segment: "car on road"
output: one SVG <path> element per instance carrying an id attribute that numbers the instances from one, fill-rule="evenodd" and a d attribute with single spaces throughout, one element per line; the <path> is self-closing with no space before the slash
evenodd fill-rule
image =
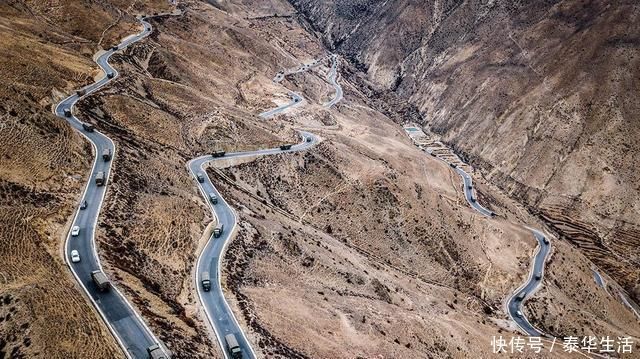
<path id="1" fill-rule="evenodd" d="M 66 108 L 65 108 L 63 112 L 64 112 L 65 117 L 71 117 L 72 113 L 70 109 Z"/>
<path id="2" fill-rule="evenodd" d="M 472 188 L 472 185 L 468 185 L 467 188 L 468 190 L 472 190 L 473 186 Z"/>
<path id="3" fill-rule="evenodd" d="M 521 293 L 520 292 L 516 298 L 517 301 L 521 301 L 525 299 L 526 294 L 523 290 Z"/>
<path id="4" fill-rule="evenodd" d="M 214 204 L 214 205 L 218 203 L 218 199 L 216 195 L 212 192 L 209 193 L 209 198 L 212 204 Z"/>
<path id="5" fill-rule="evenodd" d="M 451 166 L 449 167 L 456 168 L 457 168 L 457 165 L 452 163 L 448 164 Z"/>
<path id="6" fill-rule="evenodd" d="M 94 132 L 95 127 L 92 125 L 87 123 L 83 123 L 82 126 L 85 131 L 90 132 Z"/>
<path id="7" fill-rule="evenodd" d="M 198 182 L 203 183 L 204 183 L 204 175 L 202 173 L 198 173 L 197 176 L 197 178 Z"/>
<path id="8" fill-rule="evenodd" d="M 544 237 L 543 240 L 544 244 L 547 244 L 548 246 L 549 242 L 548 238 Z"/>
<path id="9" fill-rule="evenodd" d="M 523 316 L 523 314 L 519 309 L 516 313 L 516 315 L 520 318 L 524 317 Z"/>
<path id="10" fill-rule="evenodd" d="M 84 200 L 81 202 L 80 209 L 81 210 L 85 210 L 88 206 L 88 204 L 86 200 Z"/>
<path id="11" fill-rule="evenodd" d="M 311 142 L 312 140 L 312 138 L 311 137 L 307 137 L 306 140 L 306 142 Z"/>
<path id="12" fill-rule="evenodd" d="M 108 72 L 107 74 L 107 78 L 111 79 L 114 78 L 115 74 L 112 72 Z"/>
<path id="13" fill-rule="evenodd" d="M 284 144 L 279 147 L 281 151 L 282 150 L 290 150 L 292 146 L 292 144 Z"/>
<path id="14" fill-rule="evenodd" d="M 540 279 L 541 281 L 542 276 L 541 272 L 537 272 L 535 275 L 535 280 L 539 281 Z"/>
<path id="15" fill-rule="evenodd" d="M 76 263 L 80 262 L 80 256 L 78 251 L 76 250 L 72 250 L 70 254 L 71 260 L 72 263 Z"/>
<path id="16" fill-rule="evenodd" d="M 80 231 L 80 227 L 78 226 L 73 226 L 71 232 L 71 236 L 75 237 L 79 235 Z"/>

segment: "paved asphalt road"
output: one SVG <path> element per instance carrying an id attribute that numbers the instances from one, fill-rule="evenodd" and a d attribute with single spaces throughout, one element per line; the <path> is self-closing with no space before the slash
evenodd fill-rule
<path id="1" fill-rule="evenodd" d="M 272 117 L 291 107 L 299 105 L 303 103 L 304 99 L 302 96 L 294 92 L 290 92 L 289 94 L 293 100 L 291 102 L 270 110 L 261 113 L 258 115 L 262 118 L 267 119 Z"/>
<path id="2" fill-rule="evenodd" d="M 343 91 L 341 85 L 337 81 L 337 55 L 333 54 L 331 57 L 332 61 L 332 65 L 331 70 L 328 77 L 329 82 L 334 86 L 336 92 L 334 98 L 323 106 L 331 107 L 340 101 L 343 97 Z"/>
<path id="3" fill-rule="evenodd" d="M 506 309 L 509 315 L 520 328 L 526 333 L 531 336 L 545 336 L 542 332 L 533 327 L 523 315 L 518 315 L 521 313 L 522 304 L 541 284 L 543 279 L 545 262 L 551 247 L 549 238 L 545 244 L 545 236 L 541 231 L 526 227 L 532 231 L 539 244 L 533 260 L 533 266 L 526 282 L 515 291 L 507 301 Z M 473 192 L 473 183 L 470 175 L 459 167 L 453 169 L 463 178 L 463 190 L 467 201 L 473 209 L 485 216 L 489 217 L 493 217 L 494 213 L 479 204 Z M 450 165 L 450 163 L 436 155 L 436 158 Z M 540 274 L 540 279 L 536 279 L 536 274 Z M 518 299 L 519 295 L 523 299 Z"/>
<path id="4" fill-rule="evenodd" d="M 524 315 L 517 313 L 521 312 L 523 302 L 535 292 L 542 283 L 546 258 L 551 249 L 551 245 L 549 239 L 545 244 L 545 235 L 539 231 L 531 228 L 527 228 L 532 231 L 539 244 L 539 245 L 533 260 L 533 266 L 527 281 L 511 295 L 507 302 L 507 308 L 509 316 L 515 321 L 520 328 L 530 336 L 544 336 L 546 335 L 534 327 L 530 324 Z M 540 280 L 535 278 L 536 274 L 540 276 Z M 520 296 L 524 298 L 521 299 L 517 298 Z"/>
<path id="5" fill-rule="evenodd" d="M 602 288 L 606 290 L 606 288 L 604 280 L 598 271 L 594 268 L 592 268 L 593 276 L 594 274 L 594 279 L 597 285 Z"/>
<path id="6" fill-rule="evenodd" d="M 224 338 L 228 334 L 234 334 L 243 352 L 243 358 L 255 358 L 256 356 L 249 342 L 244 334 L 224 297 L 220 280 L 220 271 L 225 249 L 234 232 L 237 220 L 235 212 L 220 194 L 211 181 L 203 167 L 208 162 L 232 158 L 251 157 L 303 151 L 317 144 L 319 139 L 311 133 L 300 131 L 302 142 L 293 146 L 288 151 L 277 148 L 248 152 L 227 153 L 224 157 L 215 158 L 210 155 L 199 157 L 192 160 L 187 164 L 190 172 L 198 184 L 201 194 L 212 211 L 218 222 L 224 225 L 223 234 L 218 238 L 211 237 L 199 257 L 196 266 L 196 275 L 195 282 L 200 300 L 205 309 L 209 321 L 214 330 L 225 357 L 230 358 Z M 202 272 L 209 272 L 212 286 L 209 292 L 204 291 L 200 282 Z M 215 194 L 219 200 L 214 206 L 209 199 L 209 193 Z M 204 174 L 204 183 L 197 182 L 197 174 Z"/>
<path id="7" fill-rule="evenodd" d="M 139 315 L 115 287 L 106 292 L 100 292 L 92 281 L 91 272 L 102 269 L 95 246 L 95 231 L 98 217 L 106 191 L 106 186 L 97 186 L 94 179 L 97 172 L 104 171 L 108 180 L 111 170 L 111 161 L 103 161 L 102 154 L 104 149 L 110 149 L 113 157 L 115 153 L 115 146 L 112 140 L 98 131 L 88 132 L 83 129 L 81 121 L 74 116 L 65 117 L 64 110 L 71 110 L 81 97 L 76 93 L 61 101 L 55 108 L 56 115 L 66 120 L 73 128 L 82 133 L 92 144 L 95 152 L 95 156 L 90 178 L 85 188 L 82 200 L 86 200 L 88 204 L 87 208 L 83 210 L 77 209 L 75 215 L 72 226 L 80 226 L 80 236 L 72 237 L 69 232 L 65 245 L 65 259 L 77 280 L 81 285 L 119 343 L 129 358 L 148 358 L 147 348 L 159 342 Z M 83 88 L 85 95 L 95 91 L 102 87 L 112 80 L 107 77 L 106 73 L 114 73 L 113 79 L 119 74 L 108 62 L 111 55 L 115 52 L 149 35 L 152 29 L 150 24 L 141 20 L 144 29 L 141 33 L 127 38 L 118 46 L 118 50 L 110 49 L 99 56 L 96 62 L 106 74 L 100 80 Z M 78 250 L 81 259 L 80 263 L 71 263 L 69 253 L 73 250 Z"/>
<path id="8" fill-rule="evenodd" d="M 463 190 L 467 201 L 470 205 L 474 209 L 485 216 L 490 217 L 494 216 L 494 212 L 487 209 L 478 203 L 476 196 L 474 195 L 472 179 L 471 176 L 459 167 L 456 167 L 455 170 L 463 179 Z"/>

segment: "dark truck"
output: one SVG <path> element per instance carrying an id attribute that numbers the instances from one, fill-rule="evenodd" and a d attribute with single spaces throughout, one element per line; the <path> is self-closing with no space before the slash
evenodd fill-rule
<path id="1" fill-rule="evenodd" d="M 112 154 L 111 149 L 107 148 L 106 147 L 103 151 L 102 156 L 103 160 L 106 162 L 110 160 L 112 156 Z"/>
<path id="2" fill-rule="evenodd" d="M 83 122 L 82 126 L 85 131 L 90 132 L 94 132 L 94 126 L 92 124 L 84 123 Z"/>
<path id="3" fill-rule="evenodd" d="M 285 144 L 280 146 L 280 150 L 290 150 L 292 146 L 292 144 Z"/>
<path id="4" fill-rule="evenodd" d="M 222 151 L 215 151 L 212 153 L 212 157 L 217 158 L 217 157 L 221 157 L 225 156 L 226 152 L 221 150 Z"/>
<path id="5" fill-rule="evenodd" d="M 231 358 L 236 359 L 242 359 L 243 357 L 242 351 L 234 334 L 227 334 L 226 336 L 225 334 L 225 339 L 229 353 L 231 354 Z"/>
<path id="6" fill-rule="evenodd" d="M 214 236 L 214 238 L 219 238 L 223 232 L 224 226 L 222 223 L 218 223 L 213 232 Z"/>
<path id="7" fill-rule="evenodd" d="M 203 288 L 205 292 L 209 292 L 211 288 L 211 282 L 209 272 L 203 272 L 201 276 L 201 283 Z"/>
<path id="8" fill-rule="evenodd" d="M 67 117 L 71 117 L 72 115 L 71 109 L 67 108 L 65 108 L 63 112 L 64 112 L 64 116 Z"/>
<path id="9" fill-rule="evenodd" d="M 97 186 L 102 186 L 105 184 L 106 178 L 105 172 L 101 171 L 98 171 L 95 177 L 95 182 Z"/>
<path id="10" fill-rule="evenodd" d="M 147 353 L 149 354 L 149 358 L 152 359 L 168 359 L 169 357 L 163 352 L 161 348 L 158 344 L 155 344 L 147 348 Z"/>
<path id="11" fill-rule="evenodd" d="M 99 291 L 103 292 L 109 290 L 111 285 L 108 279 L 104 273 L 100 270 L 96 270 L 91 272 L 91 275 L 92 279 Z"/>

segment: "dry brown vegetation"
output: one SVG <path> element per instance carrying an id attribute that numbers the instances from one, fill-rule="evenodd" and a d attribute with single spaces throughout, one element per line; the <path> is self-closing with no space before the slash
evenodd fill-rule
<path id="1" fill-rule="evenodd" d="M 291 0 L 293 4 L 322 35 L 324 40 L 345 56 L 358 70 L 351 78 L 361 89 L 382 98 L 399 97 L 409 102 L 420 115 L 420 121 L 478 168 L 488 180 L 517 200 L 528 206 L 560 237 L 571 242 L 622 285 L 636 300 L 640 300 L 637 247 L 640 242 L 640 193 L 637 166 L 640 102 L 636 95 L 640 79 L 639 4 L 633 1 L 592 1 L 564 0 L 544 2 L 482 2 L 333 1 Z"/>
<path id="2" fill-rule="evenodd" d="M 223 278 L 228 299 L 259 355 L 271 357 L 489 357 L 491 336 L 514 331 L 503 310 L 503 301 L 525 278 L 536 241 L 519 224 L 537 222 L 525 209 L 483 178 L 477 178 L 481 198 L 502 214 L 501 220 L 488 220 L 471 211 L 461 194 L 459 177 L 411 145 L 402 130 L 392 120 L 404 117 L 393 96 L 375 100 L 387 115 L 370 108 L 372 91 L 344 81 L 346 99 L 331 111 L 321 107 L 333 88 L 325 81 L 328 63 L 306 73 L 289 76 L 280 86 L 270 81 L 276 72 L 327 55 L 320 42 L 300 25 L 294 9 L 282 0 L 255 3 L 251 1 L 219 1 L 216 7 L 200 1 L 183 1 L 183 16 L 152 19 L 153 35 L 111 59 L 124 76 L 78 105 L 78 114 L 113 138 L 117 147 L 114 170 L 98 230 L 99 252 L 106 269 L 156 333 L 180 357 L 217 357 L 221 355 L 208 330 L 193 287 L 192 269 L 205 238 L 201 234 L 211 219 L 184 165 L 192 157 L 218 149 L 233 151 L 270 147 L 295 140 L 294 128 L 306 127 L 324 138 L 321 144 L 308 152 L 270 157 L 209 172 L 240 216 L 239 230 L 226 255 Z M 47 7 L 36 1 L 16 1 L 0 6 L 0 47 L 9 55 L 0 59 L 2 97 L 0 139 L 0 222 L 9 224 L 0 228 L 0 350 L 8 356 L 111 357 L 120 355 L 119 349 L 64 267 L 60 254 L 61 241 L 90 164 L 90 147 L 61 120 L 51 115 L 50 106 L 71 90 L 97 75 L 90 58 L 101 44 L 107 45 L 137 29 L 132 14 L 167 10 L 166 1 L 143 2 L 114 1 L 81 3 L 70 1 Z M 589 261 L 571 246 L 559 243 L 554 250 L 543 288 L 527 308 L 528 316 L 547 331 L 560 334 L 640 334 L 637 321 L 628 318 L 629 312 L 592 283 Z M 287 89 L 302 92 L 309 103 L 273 120 L 261 121 L 255 115 L 286 98 Z M 358 69 L 341 62 L 348 74 Z"/>

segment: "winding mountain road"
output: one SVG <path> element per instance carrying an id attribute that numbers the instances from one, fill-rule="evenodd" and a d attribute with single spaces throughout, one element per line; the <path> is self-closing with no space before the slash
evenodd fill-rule
<path id="1" fill-rule="evenodd" d="M 200 192 L 215 218 L 217 226 L 223 225 L 222 234 L 217 238 L 212 234 L 197 261 L 194 279 L 200 301 L 204 308 L 209 323 L 213 329 L 225 358 L 231 357 L 224 339 L 226 335 L 231 334 L 235 335 L 244 357 L 255 358 L 256 354 L 225 299 L 220 279 L 221 265 L 226 247 L 233 235 L 237 224 L 237 217 L 234 211 L 223 198 L 206 173 L 204 166 L 209 163 L 214 161 L 288 153 L 306 150 L 316 145 L 320 140 L 313 134 L 303 131 L 299 131 L 302 142 L 287 149 L 277 148 L 243 152 L 227 153 L 220 157 L 209 155 L 198 157 L 188 162 L 187 167 L 198 185 Z M 291 102 L 259 114 L 262 119 L 270 118 L 291 107 L 301 104 L 304 100 L 301 95 L 290 91 L 289 95 L 293 98 Z M 274 77 L 273 81 L 279 83 L 289 74 L 303 72 L 321 63 L 322 60 L 316 60 L 312 63 L 293 70 L 280 72 Z M 334 61 L 332 79 L 333 85 L 340 89 L 333 101 L 335 103 L 342 99 L 341 88 L 335 79 L 336 66 Z M 211 287 L 209 291 L 205 291 L 201 282 L 204 272 L 210 273 Z M 211 200 L 212 196 L 218 199 L 215 205 Z"/>
<path id="2" fill-rule="evenodd" d="M 79 236 L 72 236 L 70 230 L 65 241 L 65 260 L 77 280 L 93 304 L 124 351 L 128 358 L 148 358 L 147 348 L 153 345 L 159 345 L 167 358 L 170 354 L 119 290 L 113 284 L 110 290 L 103 292 L 99 290 L 92 280 L 91 272 L 95 270 L 103 271 L 96 249 L 95 234 L 98 218 L 104 199 L 113 160 L 105 161 L 101 158 L 104 149 L 110 150 L 112 157 L 116 154 L 115 144 L 109 137 L 96 130 L 90 132 L 83 129 L 83 122 L 72 114 L 74 105 L 82 98 L 101 88 L 118 76 L 118 72 L 109 64 L 109 58 L 116 52 L 148 36 L 152 30 L 152 26 L 142 18 L 143 30 L 137 34 L 126 38 L 119 45 L 104 52 L 95 61 L 104 72 L 104 76 L 96 82 L 83 88 L 60 102 L 55 109 L 55 114 L 65 120 L 91 142 L 95 156 L 90 176 L 80 202 L 87 201 L 86 209 L 77 208 L 72 225 L 80 228 Z M 99 186 L 93 181 L 97 172 L 105 172 L 105 186 Z M 78 251 L 81 261 L 73 264 L 70 260 L 72 250 Z"/>
<path id="3" fill-rule="evenodd" d="M 288 92 L 292 99 L 289 103 L 285 104 L 273 109 L 260 113 L 259 117 L 266 119 L 270 118 L 280 113 L 289 108 L 300 105 L 304 102 L 304 98 L 300 95 L 294 92 Z"/>
<path id="4" fill-rule="evenodd" d="M 215 332 L 218 341 L 226 358 L 230 358 L 230 354 L 226 349 L 226 345 L 223 339 L 227 334 L 234 334 L 245 357 L 252 358 L 256 357 L 255 353 L 237 321 L 224 296 L 220 279 L 221 265 L 226 247 L 233 235 L 237 224 L 237 217 L 234 211 L 220 194 L 211 181 L 204 168 L 206 164 L 214 161 L 288 153 L 306 150 L 316 145 L 319 141 L 316 136 L 308 132 L 300 131 L 302 142 L 286 150 L 276 148 L 254 151 L 230 153 L 226 154 L 222 157 L 214 157 L 210 155 L 198 157 L 188 162 L 187 167 L 198 184 L 199 189 L 205 201 L 209 206 L 218 223 L 223 225 L 223 231 L 220 237 L 216 239 L 212 234 L 197 261 L 195 283 L 200 300 L 205 310 L 208 320 Z M 202 289 L 201 280 L 203 271 L 211 274 L 211 290 L 207 292 Z M 210 194 L 214 194 L 218 200 L 217 204 L 213 204 L 210 199 Z M 203 182 L 198 181 L 199 174 L 205 178 Z"/>
<path id="5" fill-rule="evenodd" d="M 531 231 L 538 242 L 538 246 L 533 258 L 533 263 L 527 281 L 520 286 L 506 301 L 506 310 L 509 316 L 518 326 L 522 331 L 531 336 L 545 336 L 545 334 L 531 325 L 522 312 L 522 304 L 541 286 L 543 278 L 546 260 L 551 248 L 550 240 L 540 231 L 532 228 L 525 227 Z M 463 178 L 463 192 L 467 201 L 472 208 L 484 216 L 489 217 L 495 217 L 496 214 L 479 204 L 475 195 L 471 176 L 461 168 L 436 155 L 435 158 L 444 162 Z M 424 149 L 426 153 L 433 154 L 429 149 Z"/>
<path id="6" fill-rule="evenodd" d="M 550 242 L 543 233 L 535 229 L 527 228 L 532 231 L 538 243 L 536 253 L 533 258 L 533 264 L 527 280 L 524 284 L 517 289 L 507 301 L 507 311 L 512 320 L 525 332 L 531 336 L 546 336 L 543 332 L 532 326 L 522 313 L 522 304 L 528 298 L 541 286 L 544 273 L 544 267 L 547 256 L 550 252 L 551 246 Z"/>
<path id="7" fill-rule="evenodd" d="M 334 87 L 336 92 L 334 98 L 323 106 L 327 107 L 331 107 L 338 103 L 343 97 L 343 91 L 341 85 L 337 81 L 337 55 L 331 54 L 332 64 L 330 72 L 328 76 L 328 80 Z"/>

